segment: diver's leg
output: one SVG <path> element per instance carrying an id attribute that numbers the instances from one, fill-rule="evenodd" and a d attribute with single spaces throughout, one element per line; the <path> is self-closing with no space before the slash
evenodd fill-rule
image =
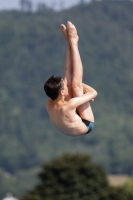
<path id="1" fill-rule="evenodd" d="M 72 70 L 72 66 L 71 53 L 71 49 L 68 39 L 66 27 L 64 24 L 61 24 L 61 29 L 64 36 L 65 36 L 67 48 L 66 46 L 66 58 L 65 63 L 64 76 L 64 80 L 66 83 L 68 87 L 68 90 L 69 94 L 66 98 L 66 100 L 68 100 L 73 97 L 72 94 L 73 96 L 72 91 L 72 73 L 73 75 Z"/>
<path id="2" fill-rule="evenodd" d="M 68 35 L 69 43 L 71 47 L 71 52 L 72 68 L 72 80 L 73 92 L 74 96 L 81 96 L 79 95 L 77 95 L 78 90 L 76 89 L 75 91 L 75 86 L 77 89 L 77 86 L 80 90 L 81 95 L 83 94 L 82 77 L 83 79 L 83 68 L 79 52 L 78 47 L 78 41 L 79 37 L 78 37 L 76 28 L 75 27 L 72 23 L 68 21 L 67 24 L 67 31 Z"/>
<path id="3" fill-rule="evenodd" d="M 84 91 L 83 90 L 83 86 L 82 82 L 83 76 L 83 69 L 82 62 L 80 56 L 80 54 L 78 48 L 78 40 L 79 38 L 77 34 L 77 31 L 74 25 L 70 22 L 67 23 L 67 28 L 69 43 L 71 47 L 72 65 L 73 72 L 72 85 L 73 96 L 75 97 L 82 96 Z M 82 119 L 85 119 L 94 122 L 94 118 L 92 110 L 89 102 L 87 102 L 77 108 L 78 113 Z"/>

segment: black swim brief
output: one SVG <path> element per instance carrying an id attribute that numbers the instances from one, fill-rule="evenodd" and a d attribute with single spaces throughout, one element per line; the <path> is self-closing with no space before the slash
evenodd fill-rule
<path id="1" fill-rule="evenodd" d="M 94 127 L 94 122 L 91 122 L 87 120 L 83 119 L 82 118 L 83 123 L 87 126 L 88 130 L 86 134 L 90 133 Z"/>

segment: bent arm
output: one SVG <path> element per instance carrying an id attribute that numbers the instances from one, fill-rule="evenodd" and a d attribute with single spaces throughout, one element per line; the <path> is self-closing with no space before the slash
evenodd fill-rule
<path id="1" fill-rule="evenodd" d="M 95 98 L 98 94 L 96 90 L 89 86 L 84 84 L 84 88 L 86 89 L 86 93 L 79 97 L 77 97 L 70 99 L 68 105 L 70 109 L 74 109 L 83 104 L 89 101 L 90 101 Z"/>
<path id="2" fill-rule="evenodd" d="M 92 88 L 93 90 L 93 88 L 86 84 L 82 83 L 83 89 L 84 94 L 91 91 Z M 89 101 L 89 102 L 93 102 L 94 100 L 94 98 Z"/>
<path id="3" fill-rule="evenodd" d="M 84 93 L 91 92 L 94 90 L 92 87 L 83 83 L 82 84 Z"/>

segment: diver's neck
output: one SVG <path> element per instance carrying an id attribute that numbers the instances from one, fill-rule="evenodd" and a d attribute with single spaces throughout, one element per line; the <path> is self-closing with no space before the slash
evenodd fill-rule
<path id="1" fill-rule="evenodd" d="M 59 97 L 53 101 L 55 105 L 60 105 L 65 103 L 65 99 L 63 95 L 61 98 Z"/>

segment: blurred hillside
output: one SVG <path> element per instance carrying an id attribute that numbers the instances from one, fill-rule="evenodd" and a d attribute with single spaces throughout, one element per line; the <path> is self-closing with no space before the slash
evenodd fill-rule
<path id="1" fill-rule="evenodd" d="M 129 1 L 106 1 L 98 2 L 94 1 L 89 4 L 84 3 L 67 10 L 56 12 L 44 6 L 35 13 L 28 11 L 21 12 L 17 11 L 0 12 L 0 112 L 0 163 L 1 171 L 9 172 L 12 174 L 22 170 L 32 170 L 42 164 L 43 162 L 61 155 L 67 152 L 72 153 L 78 152 L 90 154 L 94 162 L 100 165 L 109 173 L 118 174 L 122 173 L 131 175 L 133 172 L 133 161 L 132 157 L 133 149 L 133 132 L 132 134 L 133 122 L 132 118 L 133 110 L 132 102 L 133 62 L 133 22 L 133 2 Z M 99 95 L 92 105 L 96 121 L 94 130 L 90 135 L 74 138 L 65 136 L 61 133 L 51 124 L 46 111 L 45 104 L 46 97 L 43 91 L 43 85 L 45 80 L 52 74 L 59 75 L 63 75 L 63 71 L 65 55 L 65 42 L 60 30 L 60 24 L 70 20 L 76 25 L 79 35 L 79 46 L 84 68 L 84 82 L 91 85 L 97 90 Z"/>

